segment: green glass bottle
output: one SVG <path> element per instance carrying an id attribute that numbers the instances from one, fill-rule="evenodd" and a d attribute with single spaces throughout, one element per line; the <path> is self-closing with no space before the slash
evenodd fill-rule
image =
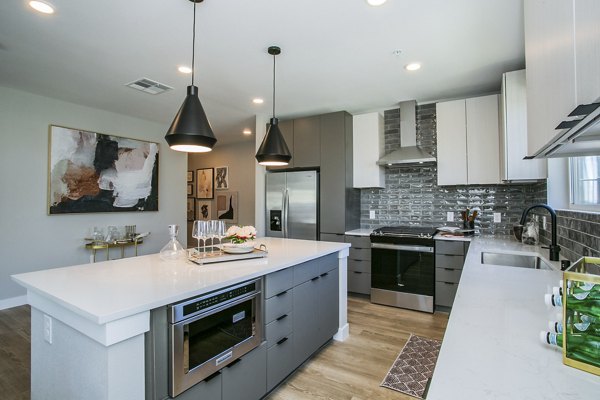
<path id="1" fill-rule="evenodd" d="M 566 353 L 568 358 L 574 359 L 580 361 L 596 366 L 600 366 L 600 338 L 595 336 L 583 334 L 570 334 L 568 337 L 568 347 Z M 543 331 L 540 334 L 540 338 L 543 343 L 553 345 L 559 347 L 563 347 L 564 339 L 564 335 L 560 333 L 547 332 Z"/>
<path id="2" fill-rule="evenodd" d="M 581 322 L 574 322 L 569 324 L 569 327 L 572 327 L 573 333 L 576 334 L 587 334 L 595 336 L 600 337 L 600 323 L 594 323 L 587 321 L 583 321 Z M 564 328 L 562 322 L 554 321 L 549 321 L 549 327 L 552 333 L 564 333 Z"/>

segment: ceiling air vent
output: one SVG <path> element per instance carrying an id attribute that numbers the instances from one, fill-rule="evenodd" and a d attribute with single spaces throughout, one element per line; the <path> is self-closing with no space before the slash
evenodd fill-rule
<path id="1" fill-rule="evenodd" d="M 159 94 L 168 90 L 172 90 L 173 88 L 147 78 L 142 78 L 125 85 L 127 86 L 140 91 L 154 95 Z"/>

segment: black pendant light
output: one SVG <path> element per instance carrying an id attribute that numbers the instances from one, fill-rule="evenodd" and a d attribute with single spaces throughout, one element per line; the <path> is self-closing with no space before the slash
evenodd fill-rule
<path id="1" fill-rule="evenodd" d="M 268 53 L 273 55 L 273 116 L 270 120 L 270 123 L 265 136 L 255 156 L 259 164 L 270 166 L 281 166 L 288 165 L 292 157 L 282 134 L 278 126 L 278 120 L 275 116 L 275 56 L 281 53 L 281 49 L 275 45 L 268 48 Z"/>
<path id="2" fill-rule="evenodd" d="M 184 101 L 176 115 L 165 137 L 165 138 L 171 149 L 184 152 L 207 152 L 212 150 L 212 148 L 217 141 L 198 97 L 198 89 L 194 84 L 195 39 L 196 11 L 196 4 L 204 0 L 188 0 L 194 3 L 193 38 L 192 61 L 192 80 L 191 85 L 187 87 L 187 95 Z"/>

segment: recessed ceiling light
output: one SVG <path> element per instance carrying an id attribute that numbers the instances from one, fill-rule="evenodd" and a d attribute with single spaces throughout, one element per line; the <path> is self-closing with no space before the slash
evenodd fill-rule
<path id="1" fill-rule="evenodd" d="M 178 69 L 179 72 L 186 74 L 188 74 L 192 72 L 192 69 L 190 67 L 184 66 L 179 66 Z"/>
<path id="2" fill-rule="evenodd" d="M 35 10 L 41 13 L 48 14 L 53 14 L 54 10 L 53 6 L 48 3 L 40 1 L 29 1 L 29 6 Z"/>
<path id="3" fill-rule="evenodd" d="M 261 98 L 255 98 L 251 101 L 255 104 L 263 104 L 264 102 L 265 101 Z"/>
<path id="4" fill-rule="evenodd" d="M 405 69 L 409 71 L 415 71 L 420 69 L 421 68 L 421 64 L 419 63 L 410 63 L 405 66 Z"/>
<path id="5" fill-rule="evenodd" d="M 243 130 L 243 134 L 246 135 L 251 135 L 252 133 L 252 131 L 251 130 L 246 128 L 246 129 Z"/>
<path id="6" fill-rule="evenodd" d="M 382 5 L 387 1 L 385 0 L 367 0 L 367 3 L 372 6 L 378 6 Z"/>

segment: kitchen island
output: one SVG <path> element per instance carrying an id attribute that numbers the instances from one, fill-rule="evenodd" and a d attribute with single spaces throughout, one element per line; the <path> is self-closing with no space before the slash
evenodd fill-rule
<path id="1" fill-rule="evenodd" d="M 428 400 L 455 399 L 596 399 L 600 393 L 600 377 L 563 365 L 561 349 L 541 344 L 538 333 L 548 329 L 548 321 L 557 319 L 560 309 L 547 307 L 544 302 L 544 294 L 551 292 L 553 286 L 558 286 L 562 276 L 558 262 L 548 261 L 548 250 L 537 246 L 523 245 L 510 237 L 473 237 L 469 248 L 435 370 L 427 396 Z M 522 268 L 482 263 L 482 252 L 508 253 L 537 255 L 552 266 L 552 270 Z"/>
<path id="2" fill-rule="evenodd" d="M 348 335 L 346 290 L 348 244 L 273 238 L 262 238 L 255 241 L 268 247 L 269 257 L 199 266 L 185 260 L 168 262 L 161 260 L 158 254 L 14 275 L 13 279 L 27 289 L 28 302 L 32 307 L 32 372 L 32 398 L 145 399 L 144 334 L 150 330 L 150 310 L 255 278 L 261 277 L 326 255 L 337 254 L 339 269 L 339 313 L 336 340 L 344 340 Z"/>

